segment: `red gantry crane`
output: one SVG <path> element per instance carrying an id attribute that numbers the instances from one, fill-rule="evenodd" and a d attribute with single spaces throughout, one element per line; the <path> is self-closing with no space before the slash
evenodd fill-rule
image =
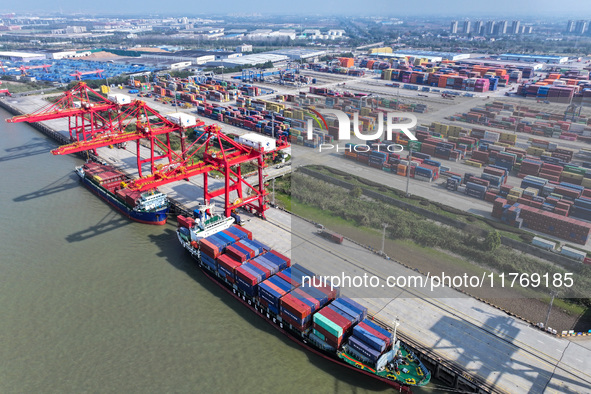
<path id="1" fill-rule="evenodd" d="M 54 102 L 46 105 L 35 112 L 30 114 L 16 116 L 6 120 L 10 123 L 25 122 L 31 123 L 64 118 L 68 118 L 68 127 L 71 141 L 87 141 L 92 135 L 114 126 L 112 120 L 120 110 L 122 105 L 109 100 L 87 86 L 85 83 L 81 82 L 69 91 L 67 91 Z"/>
<path id="2" fill-rule="evenodd" d="M 70 128 L 70 137 L 73 143 L 58 148 L 51 153 L 58 155 L 81 152 L 130 141 L 137 141 L 137 161 L 139 177 L 128 185 L 131 190 L 146 191 L 175 181 L 188 180 L 190 177 L 203 174 L 204 199 L 207 203 L 216 197 L 224 195 L 226 216 L 230 216 L 231 211 L 239 207 L 246 207 L 264 216 L 266 208 L 265 196 L 268 194 L 265 189 L 263 174 L 265 154 L 272 154 L 289 146 L 285 140 L 278 140 L 274 149 L 265 151 L 241 144 L 224 134 L 218 125 L 211 125 L 206 127 L 203 134 L 190 145 L 186 147 L 185 135 L 186 127 L 181 120 L 174 122 L 184 115 L 179 113 L 164 117 L 148 106 L 145 102 L 138 100 L 123 104 L 118 104 L 116 94 L 111 102 L 81 82 L 77 86 L 67 92 L 53 104 L 45 107 L 32 114 L 17 116 L 6 121 L 11 122 L 34 122 L 68 117 L 70 126 L 74 117 L 76 125 Z M 254 186 L 245 180 L 241 172 L 241 164 L 255 161 L 258 174 L 258 185 Z M 221 172 L 225 178 L 224 188 L 209 192 L 208 174 L 211 170 Z M 140 143 L 142 139 L 150 141 L 150 157 L 142 159 L 140 155 Z M 170 145 L 170 133 L 179 133 L 181 144 L 180 152 L 174 151 Z M 151 163 L 151 175 L 142 176 L 141 165 L 147 162 Z M 229 195 L 233 190 L 237 192 L 239 198 L 232 202 Z M 168 164 L 156 166 L 156 161 L 164 158 L 168 159 Z M 201 126 L 203 122 L 190 122 L 190 127 Z M 202 152 L 203 160 L 196 161 L 197 152 Z M 162 154 L 156 154 L 156 146 L 162 150 Z M 163 134 L 167 137 L 165 141 L 160 138 Z M 248 191 L 248 196 L 244 196 L 244 190 Z"/>
<path id="3" fill-rule="evenodd" d="M 81 72 L 77 70 L 75 73 L 69 75 L 76 78 L 76 80 L 81 81 L 82 78 L 83 77 L 81 76 L 94 74 L 96 77 L 101 78 L 102 78 L 102 72 L 103 74 L 104 70 L 98 70 L 97 68 L 97 70 Z"/>
<path id="4" fill-rule="evenodd" d="M 19 69 L 20 70 L 22 75 L 28 75 L 28 74 L 27 70 L 43 68 L 46 73 L 50 72 L 48 70 L 51 66 L 52 65 L 44 64 L 46 65 L 30 66 L 20 66 Z"/>

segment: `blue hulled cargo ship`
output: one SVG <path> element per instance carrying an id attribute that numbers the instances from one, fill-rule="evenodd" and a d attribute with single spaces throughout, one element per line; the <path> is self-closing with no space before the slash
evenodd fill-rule
<path id="1" fill-rule="evenodd" d="M 126 188 L 126 184 L 129 180 L 126 175 L 110 166 L 92 162 L 88 162 L 82 166 L 74 168 L 76 173 L 84 184 L 95 194 L 115 208 L 115 209 L 128 218 L 134 221 L 147 224 L 162 225 L 166 223 L 169 209 L 169 203 L 166 195 L 156 190 L 141 192 L 136 191 Z"/>

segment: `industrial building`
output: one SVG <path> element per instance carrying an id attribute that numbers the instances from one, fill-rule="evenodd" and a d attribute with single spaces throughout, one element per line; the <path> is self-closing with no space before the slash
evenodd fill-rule
<path id="1" fill-rule="evenodd" d="M 117 64 L 134 65 L 138 65 L 153 68 L 157 70 L 178 70 L 187 68 L 192 65 L 192 61 L 181 61 L 169 59 L 157 59 L 130 57 L 126 57 L 122 58 L 114 59 L 113 62 Z"/>
<path id="2" fill-rule="evenodd" d="M 215 61 L 216 57 L 214 53 L 209 51 L 183 50 L 185 51 L 180 51 L 167 53 L 159 52 L 154 52 L 142 53 L 141 58 L 171 60 L 180 62 L 189 61 L 193 64 L 199 65 Z"/>
<path id="3" fill-rule="evenodd" d="M 535 62 L 515 61 L 499 60 L 493 60 L 486 58 L 472 58 L 470 59 L 465 59 L 459 62 L 463 64 L 478 65 L 490 65 L 500 67 L 504 67 L 509 65 L 517 67 L 530 67 L 535 71 L 543 69 L 545 63 Z"/>
<path id="4" fill-rule="evenodd" d="M 431 51 L 413 50 L 403 50 L 399 51 L 395 51 L 395 55 L 400 56 L 408 56 L 426 58 L 433 61 L 448 60 L 458 60 L 470 58 L 470 54 L 451 53 Z"/>
<path id="5" fill-rule="evenodd" d="M 217 67 L 238 67 L 254 65 L 268 63 L 266 62 L 271 62 L 274 64 L 286 62 L 289 58 L 288 56 L 271 53 L 261 53 L 257 54 L 246 55 L 234 58 L 222 59 L 217 60 L 213 59 L 211 61 L 207 62 L 206 66 Z"/>
<path id="6" fill-rule="evenodd" d="M 89 51 L 85 51 L 65 50 L 49 50 L 45 51 L 47 59 L 60 59 L 71 58 L 84 57 L 88 56 L 93 52 Z"/>
<path id="7" fill-rule="evenodd" d="M 568 57 L 564 56 L 537 55 L 515 54 L 502 54 L 497 57 L 501 60 L 517 61 L 526 62 L 536 62 L 554 64 L 560 64 L 568 62 Z"/>
<path id="8" fill-rule="evenodd" d="M 8 52 L 0 52 L 0 60 L 8 60 L 18 62 L 28 62 L 34 60 L 42 60 L 46 59 L 46 55 L 42 53 L 15 52 L 10 51 Z"/>
<path id="9" fill-rule="evenodd" d="M 284 49 L 279 49 L 268 53 L 286 56 L 291 60 L 295 60 L 297 61 L 304 60 L 308 60 L 317 61 L 317 59 L 325 55 L 326 55 L 326 51 L 322 50 L 313 50 L 309 49 L 297 48 L 291 49 L 288 48 Z"/>

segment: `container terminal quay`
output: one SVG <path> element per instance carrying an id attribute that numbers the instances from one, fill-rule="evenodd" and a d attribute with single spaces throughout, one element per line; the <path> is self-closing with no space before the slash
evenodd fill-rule
<path id="1" fill-rule="evenodd" d="M 435 298 L 419 288 L 395 288 L 385 297 L 376 298 L 371 289 L 357 288 L 354 294 L 347 294 L 366 307 L 374 318 L 390 326 L 396 319 L 401 320 L 400 337 L 410 346 L 437 378 L 455 388 L 470 392 L 591 392 L 591 374 L 586 366 L 591 365 L 591 344 L 586 337 L 561 337 L 541 330 L 524 321 L 501 310 L 450 288 L 442 288 Z M 391 275 L 406 277 L 417 275 L 416 271 L 396 262 L 396 256 L 387 259 L 347 238 L 339 247 L 329 240 L 316 236 L 318 226 L 281 209 L 270 209 L 265 212 L 266 220 L 241 211 L 245 227 L 271 247 L 289 257 L 308 255 L 316 258 L 297 262 L 318 275 L 331 275 L 342 272 L 353 272 L 360 269 L 384 280 Z M 388 86 L 391 82 L 369 76 L 356 78 L 348 76 L 341 77 L 316 71 L 303 71 L 303 75 L 318 78 L 317 89 L 346 89 L 352 92 L 370 93 L 376 96 L 402 97 L 406 101 L 426 104 L 431 110 L 419 115 L 419 124 L 443 121 L 450 126 L 467 127 L 465 122 L 453 116 L 495 100 L 484 95 L 456 98 L 452 106 L 440 93 L 425 92 L 424 98 L 417 99 L 415 94 Z M 315 164 L 355 173 L 369 180 L 404 190 L 409 178 L 350 162 L 342 153 L 318 154 L 317 150 L 294 143 L 284 152 L 292 157 L 291 162 L 265 168 L 266 180 L 282 176 L 299 167 Z M 437 183 L 410 179 L 410 193 L 430 199 L 436 194 L 439 202 L 488 218 L 494 217 L 490 202 L 464 194 L 448 192 Z M 193 212 L 203 195 L 203 182 L 198 176 L 185 181 L 158 186 L 174 203 L 177 213 Z M 114 149 L 98 148 L 98 158 L 135 177 L 139 176 L 134 148 Z M 42 95 L 4 98 L 1 105 L 14 113 L 32 114 L 47 104 Z M 270 101 L 278 95 L 299 95 L 301 89 L 260 82 L 261 89 L 272 88 L 274 92 L 257 98 Z M 247 130 L 196 114 L 207 126 L 218 123 L 225 134 L 245 135 Z M 60 143 L 69 142 L 68 122 L 64 120 L 50 120 L 42 123 L 63 136 Z M 533 109 L 548 110 L 547 104 L 511 98 L 502 102 Z M 448 163 L 453 173 L 481 172 L 471 163 L 457 161 Z M 514 132 L 514 145 L 528 146 L 532 135 Z M 560 139 L 560 148 L 575 150 L 581 149 L 581 143 L 574 140 Z M 149 105 L 162 113 L 170 112 L 170 105 L 150 101 Z M 223 179 L 209 178 L 209 187 L 214 190 L 223 187 Z M 519 188 L 523 180 L 512 176 L 503 185 Z M 484 132 L 499 132 L 498 128 L 487 125 L 477 125 Z M 144 159 L 150 158 L 150 150 L 143 145 L 139 155 Z M 560 238 L 544 233 L 544 237 L 560 242 Z M 196 110 L 174 109 L 194 115 Z M 579 247 L 589 251 L 589 243 L 585 242 Z M 214 198 L 218 206 L 223 206 L 222 198 Z M 317 100 L 323 99 L 323 95 L 310 94 Z M 247 179 L 254 184 L 258 181 L 253 177 Z M 161 158 L 157 164 L 166 164 Z"/>
<path id="2" fill-rule="evenodd" d="M 413 319 L 403 319 L 402 336 L 422 354 L 427 365 L 435 367 L 433 376 L 439 376 L 467 390 L 481 390 L 485 392 L 585 392 L 591 390 L 591 377 L 584 366 L 591 362 L 591 352 L 588 343 L 553 337 L 493 307 L 464 296 L 452 289 L 446 289 L 444 298 L 428 298 L 413 289 L 397 290 L 392 298 L 372 298 L 371 293 L 355 295 L 380 321 L 391 322 L 396 317 L 413 315 Z M 304 266 L 320 274 L 330 275 L 344 270 L 345 265 L 371 267 L 366 269 L 381 277 L 387 272 L 402 276 L 414 275 L 414 271 L 391 262 L 349 241 L 344 242 L 346 254 L 329 241 L 313 236 L 316 229 L 309 223 L 280 210 L 272 209 L 266 212 L 268 220 L 264 221 L 253 217 L 245 226 L 275 249 L 289 256 L 298 249 L 307 251 L 318 258 L 313 262 L 301 262 Z M 193 180 L 160 188 L 187 211 L 193 210 L 201 189 L 199 181 Z M 124 149 L 100 148 L 99 155 L 102 159 L 128 171 L 133 175 L 135 156 Z M 38 96 L 13 98 L 3 102 L 25 113 L 32 113 L 44 103 Z M 433 190 L 419 183 L 414 181 L 412 192 L 429 196 Z M 465 198 L 463 202 L 466 209 L 477 210 L 483 206 L 477 200 Z M 63 133 L 67 126 L 64 121 L 47 121 L 46 125 Z M 336 166 L 347 161 L 329 155 L 323 164 Z M 378 180 L 382 173 L 364 168 L 364 176 Z M 223 125 L 236 134 L 244 133 L 244 129 Z M 273 176 L 273 170 L 282 175 L 280 170 L 270 169 L 268 175 Z M 310 151 L 296 146 L 291 146 L 305 153 Z M 310 160 L 320 155 L 308 155 Z M 414 292 L 410 297 L 406 292 Z"/>

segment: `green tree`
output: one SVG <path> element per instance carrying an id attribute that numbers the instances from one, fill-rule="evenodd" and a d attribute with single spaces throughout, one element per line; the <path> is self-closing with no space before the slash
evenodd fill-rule
<path id="1" fill-rule="evenodd" d="M 352 198 L 357 199 L 361 197 L 362 193 L 362 189 L 358 186 L 357 186 L 350 190 L 349 194 Z"/>
<path id="2" fill-rule="evenodd" d="M 495 230 L 488 233 L 484 241 L 484 246 L 487 251 L 493 251 L 497 249 L 501 244 L 501 237 L 498 231 Z"/>

